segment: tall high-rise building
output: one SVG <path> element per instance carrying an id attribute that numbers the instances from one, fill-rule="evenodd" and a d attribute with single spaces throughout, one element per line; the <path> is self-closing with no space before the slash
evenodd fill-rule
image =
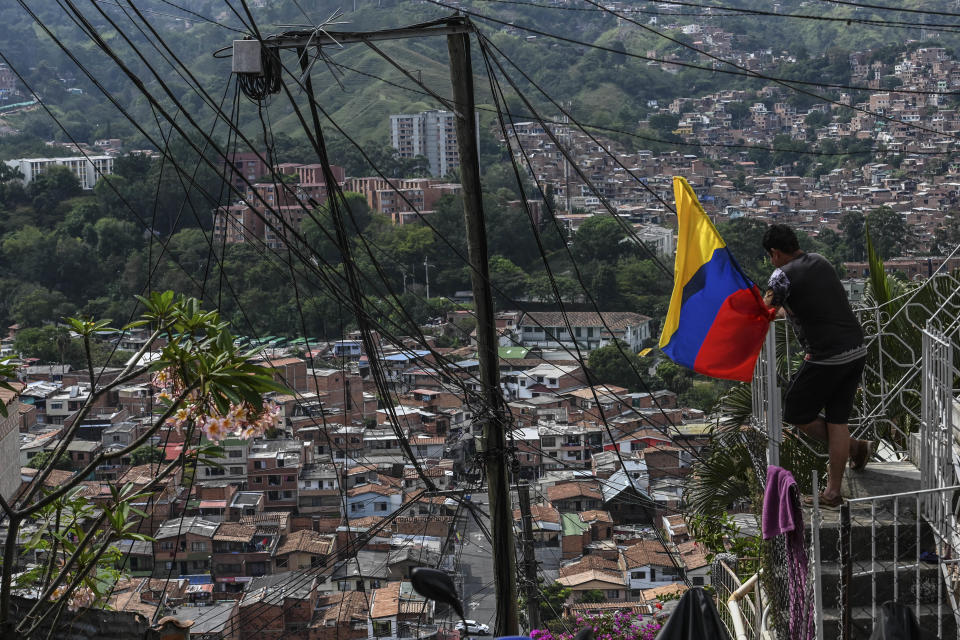
<path id="1" fill-rule="evenodd" d="M 445 176 L 455 169 L 459 168 L 460 162 L 457 141 L 455 114 L 442 110 L 433 110 L 414 114 L 391 115 L 391 144 L 401 158 L 412 158 L 423 155 L 427 160 L 431 175 L 437 177 Z M 475 114 L 477 125 L 479 145 L 479 116 Z"/>

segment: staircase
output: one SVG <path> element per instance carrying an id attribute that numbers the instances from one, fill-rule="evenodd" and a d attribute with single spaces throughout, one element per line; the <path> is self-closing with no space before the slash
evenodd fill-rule
<path id="1" fill-rule="evenodd" d="M 898 499 L 856 501 L 849 503 L 849 523 L 843 523 L 844 515 L 840 509 L 822 509 L 822 525 L 820 529 L 820 568 L 823 608 L 823 638 L 853 640 L 869 638 L 873 631 L 873 624 L 884 602 L 895 600 L 913 609 L 923 630 L 932 637 L 958 639 L 958 623 L 946 582 L 941 573 L 948 565 L 941 565 L 935 556 L 922 556 L 918 563 L 918 554 L 937 551 L 933 530 L 925 520 L 917 517 L 917 496 L 908 492 L 920 490 L 920 472 L 909 462 L 873 462 L 861 473 L 845 473 L 843 494 L 850 499 L 899 494 Z M 843 638 L 843 602 L 850 610 L 850 636 Z M 812 520 L 812 509 L 806 509 L 805 520 L 809 529 Z M 842 558 L 849 556 L 846 586 Z M 846 555 L 840 549 L 846 535 L 848 542 Z"/>

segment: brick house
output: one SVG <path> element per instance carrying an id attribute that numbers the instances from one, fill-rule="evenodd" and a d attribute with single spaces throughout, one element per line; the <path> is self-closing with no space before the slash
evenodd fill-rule
<path id="1" fill-rule="evenodd" d="M 280 537 L 274 528 L 265 528 L 252 523 L 246 524 L 228 522 L 222 523 L 213 537 L 212 560 L 215 586 L 214 591 L 214 598 L 239 598 L 243 590 L 243 585 L 255 578 L 270 573 L 272 569 L 272 555 L 279 543 Z"/>
<path id="2" fill-rule="evenodd" d="M 317 584 L 316 578 L 303 580 L 295 573 L 290 571 L 256 578 L 249 583 L 240 601 L 240 640 L 267 640 L 271 639 L 298 640 L 310 640 L 311 634 L 309 627 L 318 601 Z"/>
<path id="3" fill-rule="evenodd" d="M 251 445 L 247 458 L 247 490 L 264 492 L 264 509 L 268 511 L 275 510 L 294 511 L 298 506 L 298 478 L 304 462 L 304 443 L 291 440 L 271 440 L 256 442 Z"/>
<path id="4" fill-rule="evenodd" d="M 569 481 L 556 484 L 547 489 L 547 498 L 551 505 L 561 513 L 578 512 L 600 508 L 603 500 L 603 496 L 598 482 L 594 480 L 588 481 Z"/>
<path id="5" fill-rule="evenodd" d="M 207 521 L 197 515 L 166 520 L 158 529 L 154 536 L 153 546 L 154 556 L 154 576 L 205 574 L 210 573 L 210 557 L 213 539 L 218 527 L 218 523 Z"/>

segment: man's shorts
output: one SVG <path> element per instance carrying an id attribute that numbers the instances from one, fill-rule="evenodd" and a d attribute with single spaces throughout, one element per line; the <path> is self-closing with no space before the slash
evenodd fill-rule
<path id="1" fill-rule="evenodd" d="M 788 385 L 784 400 L 783 421 L 795 425 L 804 425 L 813 422 L 823 409 L 826 422 L 834 424 L 848 424 L 856 393 L 865 366 L 866 356 L 848 363 L 835 365 L 819 364 L 805 360 Z"/>

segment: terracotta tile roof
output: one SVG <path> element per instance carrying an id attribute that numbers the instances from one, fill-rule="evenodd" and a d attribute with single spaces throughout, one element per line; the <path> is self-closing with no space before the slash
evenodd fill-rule
<path id="1" fill-rule="evenodd" d="M 547 327 L 565 327 L 567 319 L 572 326 L 586 326 L 601 327 L 605 324 L 611 330 L 615 331 L 642 324 L 650 320 L 647 316 L 631 312 L 610 311 L 598 313 L 594 312 L 569 312 L 563 313 L 557 312 L 526 312 L 518 325 L 533 325 Z"/>
<path id="2" fill-rule="evenodd" d="M 402 487 L 403 483 L 403 479 L 381 474 L 378 474 L 378 479 L 381 484 L 389 486 L 398 487 Z"/>
<path id="3" fill-rule="evenodd" d="M 222 522 L 213 537 L 214 541 L 241 542 L 249 542 L 256 533 L 256 526 L 253 524 L 244 524 L 232 522 Z"/>
<path id="4" fill-rule="evenodd" d="M 404 582 L 400 581 L 389 582 L 386 587 L 373 590 L 371 597 L 370 615 L 373 619 L 408 614 L 419 615 L 424 609 L 424 600 L 414 592 L 408 582 L 404 588 Z"/>
<path id="5" fill-rule="evenodd" d="M 673 567 L 670 555 L 665 551 L 663 547 L 658 541 L 648 540 L 643 540 L 623 550 L 623 556 L 627 570 L 644 566 L 650 566 Z"/>
<path id="6" fill-rule="evenodd" d="M 595 581 L 603 582 L 613 586 L 624 587 L 625 583 L 622 574 L 592 569 L 560 577 L 555 581 L 565 586 L 574 587 Z"/>
<path id="7" fill-rule="evenodd" d="M 684 565 L 686 569 L 691 570 L 701 568 L 709 564 L 706 552 L 693 540 L 688 542 L 677 544 L 678 551 L 679 551 Z"/>
<path id="8" fill-rule="evenodd" d="M 621 602 L 580 603 L 569 605 L 570 612 L 574 614 L 583 614 L 593 612 L 605 612 L 609 611 L 620 612 L 631 612 L 637 615 L 644 615 L 649 616 L 654 615 L 655 609 L 652 604 L 642 601 L 625 601 Z"/>
<path id="9" fill-rule="evenodd" d="M 547 489 L 547 497 L 550 502 L 578 497 L 590 498 L 598 500 L 602 500 L 603 496 L 596 481 L 588 481 L 584 482 L 566 482 L 554 485 Z"/>
<path id="10" fill-rule="evenodd" d="M 288 525 L 290 512 L 278 511 L 276 512 L 268 512 L 252 515 L 245 515 L 240 517 L 240 523 L 245 524 L 249 524 L 262 525 L 268 527 L 276 527 L 282 530 L 288 529 Z"/>
<path id="11" fill-rule="evenodd" d="M 151 620 L 156 612 L 157 605 L 141 601 L 140 589 L 148 580 L 142 579 L 123 579 L 116 582 L 113 588 L 112 595 L 109 599 L 109 604 L 114 610 L 139 613 Z"/>
<path id="12" fill-rule="evenodd" d="M 371 596 L 370 612 L 369 616 L 374 619 L 378 618 L 394 616 L 399 613 L 400 592 L 401 582 L 397 581 L 388 583 L 385 587 L 373 590 Z"/>
<path id="13" fill-rule="evenodd" d="M 367 516 L 362 518 L 350 519 L 348 524 L 352 527 L 365 528 L 371 527 L 379 523 L 383 518 L 379 516 Z"/>
<path id="14" fill-rule="evenodd" d="M 309 530 L 299 530 L 289 535 L 280 547 L 275 551 L 275 555 L 282 555 L 295 552 L 300 552 L 318 555 L 325 555 L 330 553 L 334 545 L 334 538 L 331 536 L 325 536 Z"/>
<path id="15" fill-rule="evenodd" d="M 347 496 L 352 497 L 369 493 L 374 493 L 386 496 L 401 494 L 401 490 L 399 488 L 392 486 L 386 486 L 381 484 L 369 483 L 352 488 L 347 491 Z"/>
<path id="16" fill-rule="evenodd" d="M 425 476 L 430 477 L 444 477 L 449 470 L 439 466 L 433 466 L 435 467 L 424 468 L 423 471 Z M 414 479 L 419 477 L 419 476 L 415 468 L 404 469 L 404 479 Z"/>
<path id="17" fill-rule="evenodd" d="M 588 570 L 594 570 L 610 572 L 619 574 L 620 570 L 617 562 L 600 556 L 591 554 L 584 557 L 579 561 L 559 567 L 558 574 L 560 577 L 564 577 L 581 573 Z"/>
<path id="18" fill-rule="evenodd" d="M 602 510 L 590 510 L 579 513 L 580 517 L 583 522 L 588 523 L 597 522 L 610 523 L 614 522 L 609 512 Z"/>
<path id="19" fill-rule="evenodd" d="M 549 504 L 537 504 L 531 506 L 531 514 L 534 521 L 550 522 L 556 524 L 560 524 L 560 515 L 558 511 Z M 521 514 L 518 508 L 512 512 L 514 520 L 518 522 L 521 520 Z"/>
<path id="20" fill-rule="evenodd" d="M 372 471 L 376 471 L 378 467 L 376 464 L 364 464 L 349 468 L 346 473 L 348 476 L 353 475 L 366 473 Z"/>
<path id="21" fill-rule="evenodd" d="M 56 487 L 65 483 L 73 477 L 74 473 L 70 471 L 52 469 L 49 474 L 44 480 L 43 485 L 49 487 Z M 38 470 L 27 467 L 21 467 L 21 476 L 27 476 L 32 480 L 36 475 Z"/>
<path id="22" fill-rule="evenodd" d="M 264 366 L 273 367 L 285 366 L 298 364 L 305 363 L 305 361 L 299 358 L 293 357 L 287 357 L 289 358 L 271 359 L 273 360 L 267 359 L 264 360 Z"/>
<path id="23" fill-rule="evenodd" d="M 367 594 L 359 591 L 346 591 L 319 597 L 316 607 L 318 614 L 311 626 L 316 627 L 322 627 L 327 625 L 327 621 L 333 621 L 337 623 L 349 623 L 355 621 L 365 621 L 367 617 Z"/>
<path id="24" fill-rule="evenodd" d="M 653 601 L 662 596 L 681 595 L 687 591 L 687 587 L 682 583 L 673 583 L 641 591 L 641 594 L 645 601 Z"/>

